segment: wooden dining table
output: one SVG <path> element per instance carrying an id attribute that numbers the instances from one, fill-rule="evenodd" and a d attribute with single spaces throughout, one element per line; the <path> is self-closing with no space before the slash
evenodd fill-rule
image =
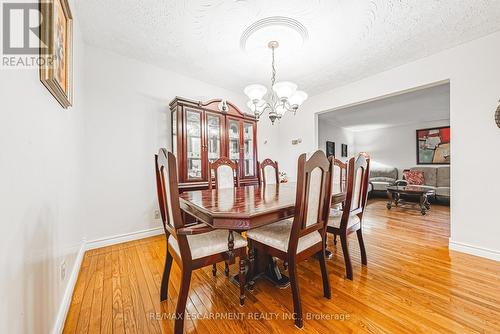
<path id="1" fill-rule="evenodd" d="M 180 206 L 185 213 L 194 217 L 197 221 L 205 223 L 216 229 L 228 229 L 228 254 L 231 262 L 234 258 L 234 232 L 241 232 L 277 222 L 294 216 L 295 210 L 296 183 L 283 183 L 281 184 L 256 185 L 222 189 L 214 189 L 187 191 L 180 194 Z M 262 276 L 272 281 L 276 286 L 283 288 L 289 285 L 288 277 L 282 274 L 273 258 L 266 254 L 259 254 L 256 258 L 255 268 L 257 275 L 249 280 L 251 281 Z M 341 203 L 345 200 L 346 192 L 332 194 L 332 206 Z"/>

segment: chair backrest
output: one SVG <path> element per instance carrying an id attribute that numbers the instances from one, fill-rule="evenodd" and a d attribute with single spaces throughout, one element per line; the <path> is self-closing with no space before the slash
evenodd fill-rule
<path id="1" fill-rule="evenodd" d="M 184 227 L 185 223 L 182 216 L 180 206 L 177 173 L 177 164 L 175 156 L 170 152 L 163 148 L 161 148 L 155 157 L 157 192 L 158 201 L 161 217 L 168 241 L 169 235 L 177 239 L 182 260 L 191 260 L 191 255 L 186 236 L 176 234 L 177 230 Z"/>
<path id="2" fill-rule="evenodd" d="M 238 164 L 226 157 L 222 157 L 210 164 L 210 171 L 209 175 L 213 174 L 212 173 L 212 169 L 215 177 L 215 181 L 214 185 L 216 189 L 234 188 L 236 182 L 236 186 L 239 187 L 239 179 Z M 212 179 L 209 183 L 209 188 L 212 189 Z"/>
<path id="3" fill-rule="evenodd" d="M 279 184 L 279 175 L 278 162 L 267 158 L 260 163 L 259 164 L 259 172 L 261 173 L 262 177 L 262 181 L 264 185 L 269 184 Z"/>
<path id="4" fill-rule="evenodd" d="M 324 239 L 325 225 L 328 217 L 331 198 L 331 179 L 332 165 L 323 151 L 318 150 L 306 161 L 306 154 L 302 154 L 298 160 L 297 184 L 296 189 L 295 215 L 289 243 L 289 254 L 295 254 L 297 247 L 299 238 L 312 232 L 319 231 Z"/>
<path id="5" fill-rule="evenodd" d="M 341 160 L 337 159 L 333 156 L 330 156 L 329 159 L 332 164 L 332 194 L 340 193 L 345 191 L 346 186 L 347 172 L 347 163 L 342 162 Z"/>
<path id="6" fill-rule="evenodd" d="M 340 228 L 346 227 L 348 222 L 349 216 L 352 214 L 356 214 L 361 219 L 366 205 L 368 189 L 370 158 L 366 153 L 361 153 L 354 157 L 350 158 L 348 163 L 347 190 L 346 200 L 344 206 L 343 215 Z"/>

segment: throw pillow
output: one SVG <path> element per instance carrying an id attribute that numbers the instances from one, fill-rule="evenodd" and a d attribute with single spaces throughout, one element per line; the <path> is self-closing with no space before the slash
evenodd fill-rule
<path id="1" fill-rule="evenodd" d="M 408 183 L 410 185 L 423 185 L 424 183 L 424 174 L 422 171 L 408 170 L 410 171 L 405 171 L 403 174 L 404 178 Z"/>

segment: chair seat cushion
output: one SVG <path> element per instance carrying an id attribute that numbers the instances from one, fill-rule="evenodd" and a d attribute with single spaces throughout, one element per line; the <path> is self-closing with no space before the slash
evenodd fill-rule
<path id="1" fill-rule="evenodd" d="M 228 230 L 215 230 L 207 233 L 192 235 L 188 235 L 187 237 L 190 248 L 192 259 L 196 259 L 228 251 Z M 234 232 L 234 249 L 242 248 L 247 246 L 247 241 L 238 233 Z M 171 234 L 168 239 L 168 244 L 173 250 L 180 258 L 180 250 L 176 239 Z"/>
<path id="2" fill-rule="evenodd" d="M 330 214 L 328 222 L 328 226 L 334 227 L 336 228 L 340 228 L 340 223 L 342 218 L 343 212 L 344 211 L 336 210 L 330 210 Z M 354 214 L 351 214 L 347 225 L 348 228 L 360 222 L 360 220 L 358 216 Z"/>
<path id="3" fill-rule="evenodd" d="M 293 221 L 292 219 L 286 219 L 281 221 L 254 229 L 247 231 L 247 238 L 251 239 L 287 253 Z M 302 236 L 299 240 L 297 248 L 297 254 L 322 241 L 321 235 L 317 230 L 306 235 Z"/>

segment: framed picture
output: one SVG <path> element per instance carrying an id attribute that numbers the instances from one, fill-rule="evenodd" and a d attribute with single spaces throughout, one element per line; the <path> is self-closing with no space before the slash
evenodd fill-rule
<path id="1" fill-rule="evenodd" d="M 450 152 L 450 126 L 440 127 L 416 130 L 417 154 L 417 164 L 421 165 L 438 164 L 450 164 L 451 159 Z"/>
<path id="2" fill-rule="evenodd" d="M 326 144 L 326 157 L 335 156 L 335 142 L 327 141 Z"/>
<path id="3" fill-rule="evenodd" d="M 40 13 L 41 17 L 40 34 L 40 56 L 42 60 L 40 67 L 40 80 L 61 105 L 64 108 L 72 107 L 73 99 L 73 26 L 72 15 L 67 0 L 40 0 Z"/>
<path id="4" fill-rule="evenodd" d="M 347 144 L 342 144 L 341 147 L 341 156 L 344 157 L 348 157 L 348 148 Z"/>

